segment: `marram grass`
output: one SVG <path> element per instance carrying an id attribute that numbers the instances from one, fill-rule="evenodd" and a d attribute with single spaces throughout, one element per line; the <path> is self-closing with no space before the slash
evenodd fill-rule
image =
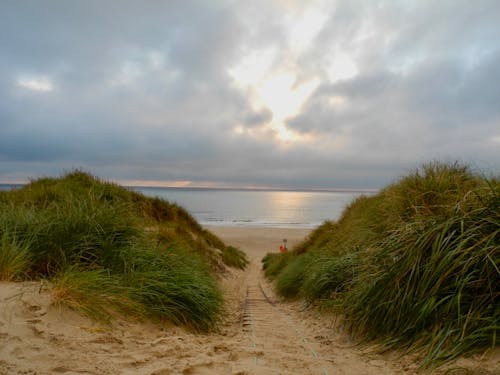
<path id="1" fill-rule="evenodd" d="M 228 246 L 223 248 L 221 256 L 223 263 L 231 267 L 241 269 L 245 269 L 249 262 L 248 258 L 244 252 L 232 246 Z"/>
<path id="2" fill-rule="evenodd" d="M 362 340 L 376 340 L 386 348 L 405 348 L 421 354 L 423 366 L 432 367 L 465 354 L 496 347 L 499 342 L 500 316 L 500 184 L 498 179 L 475 176 L 464 166 L 433 163 L 423 167 L 373 196 L 359 198 L 346 209 L 338 222 L 323 224 L 305 241 L 288 254 L 271 254 L 262 259 L 266 275 L 276 279 L 277 291 L 287 298 L 300 297 L 312 302 L 334 307 L 342 316 L 352 335 Z"/>
<path id="3" fill-rule="evenodd" d="M 120 315 L 124 316 L 131 315 L 138 317 L 144 316 L 145 312 L 144 307 L 132 299 L 131 290 L 122 283 L 118 275 L 110 275 L 107 271 L 102 269 L 92 270 L 85 270 L 74 267 L 68 267 L 53 279 L 51 288 L 53 303 L 56 306 L 66 306 L 82 312 L 96 320 L 108 323 L 115 317 Z"/>
<path id="4" fill-rule="evenodd" d="M 29 243 L 17 239 L 15 232 L 11 233 L 7 230 L 3 230 L 0 239 L 0 281 L 13 281 L 22 279 L 26 276 L 25 273 L 30 265 Z"/>
<path id="5" fill-rule="evenodd" d="M 7 192 L 0 192 L 0 280 L 48 279 L 53 286 L 54 304 L 62 304 L 81 311 L 94 318 L 107 322 L 117 315 L 128 315 L 156 320 L 167 320 L 199 330 L 208 330 L 216 327 L 222 308 L 222 296 L 217 280 L 217 272 L 223 264 L 244 269 L 247 261 L 244 253 L 236 249 L 227 247 L 218 237 L 202 228 L 183 208 L 158 198 L 149 198 L 111 183 L 106 183 L 82 171 L 73 171 L 60 178 L 45 178 L 33 181 L 23 188 Z"/>

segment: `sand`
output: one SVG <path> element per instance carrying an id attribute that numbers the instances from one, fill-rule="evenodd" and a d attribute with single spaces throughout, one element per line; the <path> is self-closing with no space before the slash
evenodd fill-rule
<path id="1" fill-rule="evenodd" d="M 0 283 L 0 374 L 313 374 L 414 374 L 418 371 L 413 357 L 399 353 L 373 354 L 374 347 L 355 345 L 331 315 L 324 316 L 300 303 L 281 302 L 276 296 L 271 285 L 265 281 L 261 272 L 260 260 L 267 252 L 277 251 L 283 238 L 287 238 L 289 247 L 300 241 L 310 232 L 306 229 L 209 227 L 228 244 L 237 246 L 247 252 L 252 262 L 246 271 L 232 271 L 221 280 L 227 299 L 225 319 L 218 332 L 209 334 L 195 334 L 174 326 L 161 327 L 157 325 L 117 320 L 112 327 L 104 327 L 75 312 L 51 305 L 50 293 L 45 285 L 38 283 Z M 500 356 L 498 351 L 487 356 L 461 360 L 457 363 L 469 369 L 462 374 L 500 374 Z"/>

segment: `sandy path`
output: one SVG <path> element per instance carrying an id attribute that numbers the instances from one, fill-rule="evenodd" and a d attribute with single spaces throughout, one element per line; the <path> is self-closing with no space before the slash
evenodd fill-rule
<path id="1" fill-rule="evenodd" d="M 248 335 L 252 352 L 252 361 L 250 368 L 255 374 L 293 374 L 300 373 L 323 374 L 333 373 L 332 365 L 318 354 L 318 344 L 304 335 L 303 328 L 298 325 L 265 293 L 259 280 L 257 268 L 253 264 L 249 276 L 244 312 L 243 329 Z"/>
<path id="2" fill-rule="evenodd" d="M 51 306 L 49 292 L 38 283 L 0 283 L 0 374 L 28 374 L 32 375 L 57 374 L 229 374 L 233 375 L 254 374 L 414 374 L 416 367 L 409 358 L 395 353 L 383 356 L 371 354 L 370 348 L 354 347 L 348 337 L 338 329 L 331 317 L 323 316 L 313 309 L 304 310 L 300 303 L 283 303 L 274 295 L 272 286 L 262 276 L 260 260 L 267 252 L 277 250 L 283 238 L 287 238 L 290 247 L 305 237 L 309 230 L 238 228 L 213 227 L 209 228 L 228 243 L 239 247 L 247 252 L 252 262 L 247 270 L 230 272 L 222 281 L 226 297 L 226 315 L 219 332 L 208 334 L 189 333 L 184 328 L 123 321 L 117 321 L 112 328 L 103 327 L 77 313 Z M 489 368 L 488 372 L 469 372 L 463 374 L 500 374 L 500 356 L 496 355 L 486 361 L 482 357 L 472 363 L 464 362 L 470 368 Z"/>

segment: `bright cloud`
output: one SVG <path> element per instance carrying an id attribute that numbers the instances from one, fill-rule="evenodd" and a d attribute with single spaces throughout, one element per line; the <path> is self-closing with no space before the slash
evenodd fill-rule
<path id="1" fill-rule="evenodd" d="M 276 48 L 265 48 L 267 49 L 256 50 L 249 53 L 242 58 L 238 63 L 238 64 L 229 70 L 229 75 L 235 80 L 237 84 L 244 87 L 247 86 L 258 85 L 269 73 L 276 58 Z"/>
<path id="2" fill-rule="evenodd" d="M 332 56 L 331 60 L 330 65 L 327 69 L 329 78 L 332 83 L 334 83 L 340 80 L 346 80 L 351 78 L 357 75 L 359 71 L 357 66 L 353 58 L 349 54 L 342 52 L 337 52 Z"/>
<path id="3" fill-rule="evenodd" d="M 49 92 L 54 90 L 54 86 L 51 80 L 44 76 L 23 76 L 17 79 L 17 85 L 22 88 L 27 90 L 39 92 Z"/>
<path id="4" fill-rule="evenodd" d="M 324 7 L 314 8 L 306 9 L 303 13 L 295 14 L 294 17 L 290 17 L 287 21 L 288 36 L 289 44 L 294 52 L 301 52 L 311 46 L 311 43 L 318 34 L 323 28 L 325 23 L 328 19 L 328 15 L 324 12 Z"/>

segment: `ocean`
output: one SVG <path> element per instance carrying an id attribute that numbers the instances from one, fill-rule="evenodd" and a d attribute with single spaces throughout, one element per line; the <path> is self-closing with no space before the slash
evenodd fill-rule
<path id="1" fill-rule="evenodd" d="M 315 228 L 325 221 L 338 219 L 346 206 L 356 198 L 371 193 L 349 192 L 275 191 L 247 190 L 234 190 L 179 188 L 148 188 L 133 188 L 148 196 L 156 196 L 178 204 L 183 207 L 203 225 L 258 227 L 305 228 Z"/>
<path id="2" fill-rule="evenodd" d="M 148 196 L 159 197 L 182 206 L 202 225 L 256 227 L 305 228 L 315 228 L 327 220 L 337 220 L 347 205 L 361 195 L 369 195 L 373 193 L 348 192 L 276 191 L 187 188 L 134 187 L 130 189 L 140 192 Z M 9 190 L 23 185 L 17 185 L 0 184 L 0 190 Z"/>

